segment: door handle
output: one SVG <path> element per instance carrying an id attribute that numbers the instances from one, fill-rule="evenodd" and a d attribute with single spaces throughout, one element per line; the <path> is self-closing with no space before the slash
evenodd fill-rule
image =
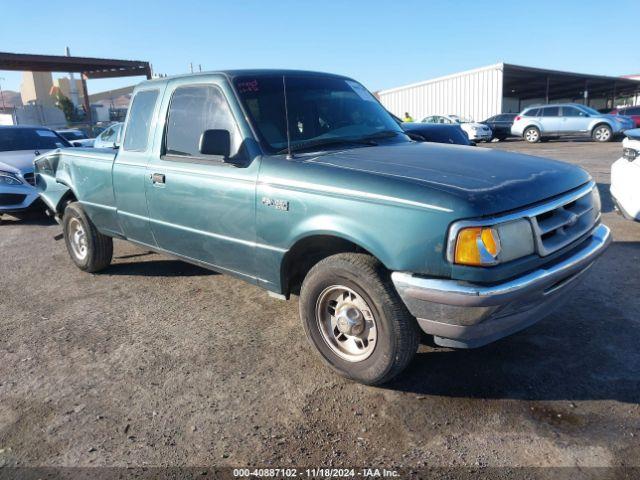
<path id="1" fill-rule="evenodd" d="M 163 174 L 158 173 L 154 173 L 150 175 L 150 180 L 151 178 L 152 183 L 157 184 L 164 184 L 165 182 L 165 175 Z"/>

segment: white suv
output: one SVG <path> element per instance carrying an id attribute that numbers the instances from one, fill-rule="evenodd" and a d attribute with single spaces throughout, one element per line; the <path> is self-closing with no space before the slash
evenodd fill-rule
<path id="1" fill-rule="evenodd" d="M 555 137 L 565 135 L 589 135 L 597 142 L 608 142 L 616 135 L 634 127 L 634 123 L 631 118 L 619 115 L 603 114 L 594 109 L 584 105 L 576 104 L 558 104 L 533 107 L 529 107 L 516 117 L 510 132 L 515 136 L 521 136 L 530 143 L 535 143 L 550 137 Z"/>

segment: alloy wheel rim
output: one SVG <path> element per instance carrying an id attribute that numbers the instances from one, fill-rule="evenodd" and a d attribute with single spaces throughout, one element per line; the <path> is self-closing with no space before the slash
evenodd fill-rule
<path id="1" fill-rule="evenodd" d="M 600 141 L 604 141 L 608 140 L 610 135 L 609 130 L 603 127 L 602 127 L 596 130 L 596 139 Z"/>
<path id="2" fill-rule="evenodd" d="M 526 134 L 526 137 L 528 141 L 535 141 L 538 139 L 538 135 L 536 131 L 534 130 L 528 130 Z"/>
<path id="3" fill-rule="evenodd" d="M 377 343 L 377 324 L 371 308 L 363 298 L 353 290 L 345 286 L 335 285 L 327 288 L 319 295 L 316 305 L 316 320 L 323 339 L 332 351 L 340 357 L 350 362 L 360 362 L 368 358 L 373 352 Z"/>
<path id="4" fill-rule="evenodd" d="M 87 238 L 85 230 L 81 222 L 78 219 L 74 218 L 69 221 L 69 242 L 72 250 L 77 259 L 84 260 L 88 253 Z"/>

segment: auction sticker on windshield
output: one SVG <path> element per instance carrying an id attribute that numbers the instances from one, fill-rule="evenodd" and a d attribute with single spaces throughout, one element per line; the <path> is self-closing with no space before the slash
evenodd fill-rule
<path id="1" fill-rule="evenodd" d="M 367 101 L 375 101 L 375 99 L 370 92 L 367 91 L 363 86 L 356 82 L 348 80 L 346 82 L 358 96 Z"/>

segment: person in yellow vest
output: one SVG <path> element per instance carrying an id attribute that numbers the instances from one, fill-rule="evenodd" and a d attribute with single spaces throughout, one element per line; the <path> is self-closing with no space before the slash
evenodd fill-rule
<path id="1" fill-rule="evenodd" d="M 403 122 L 414 122 L 414 120 L 407 111 L 406 113 L 405 111 L 404 115 Z"/>

